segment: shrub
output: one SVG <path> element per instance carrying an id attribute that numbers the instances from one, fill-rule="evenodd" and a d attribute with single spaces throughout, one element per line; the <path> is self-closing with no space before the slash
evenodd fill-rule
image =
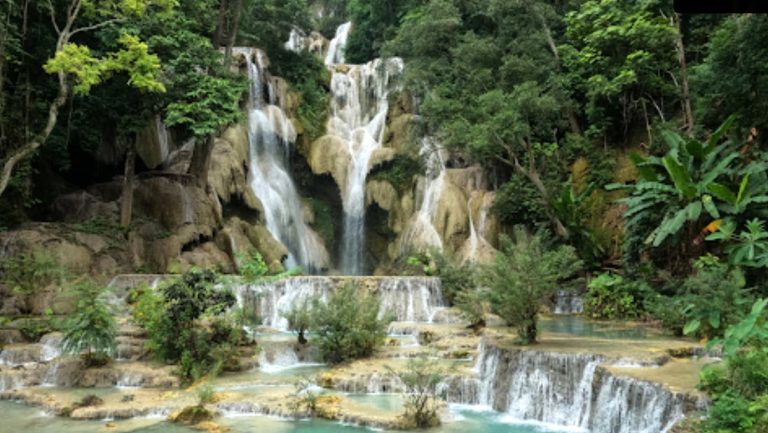
<path id="1" fill-rule="evenodd" d="M 325 302 L 314 300 L 311 312 L 311 330 L 316 336 L 322 357 L 327 363 L 336 364 L 350 360 L 371 356 L 375 350 L 384 344 L 387 333 L 388 318 L 378 319 L 380 307 L 378 299 L 370 295 L 361 293 L 352 285 L 345 285 L 340 288 Z"/>
<path id="2" fill-rule="evenodd" d="M 60 283 L 66 278 L 67 272 L 55 255 L 46 250 L 39 249 L 5 258 L 0 262 L 0 275 L 4 284 L 18 294 L 29 295 L 33 294 L 38 290 L 50 285 Z"/>
<path id="3" fill-rule="evenodd" d="M 447 373 L 437 362 L 422 355 L 417 358 L 410 358 L 405 370 L 396 372 L 390 368 L 390 373 L 399 379 L 405 385 L 406 391 L 405 402 L 404 427 L 429 428 L 440 425 L 440 419 L 437 413 L 438 409 L 438 386 L 445 378 Z"/>
<path id="4" fill-rule="evenodd" d="M 731 268 L 714 257 L 710 256 L 705 256 L 700 258 L 694 263 L 695 273 L 687 278 L 683 283 L 683 291 L 688 304 L 683 311 L 689 322 L 686 334 L 694 332 L 699 336 L 710 338 L 723 335 L 723 329 L 738 322 L 748 313 L 748 307 L 753 301 L 752 295 L 745 287 L 745 279 L 740 270 Z"/>
<path id="5" fill-rule="evenodd" d="M 621 276 L 603 272 L 590 282 L 584 302 L 584 314 L 594 319 L 604 319 L 609 320 L 638 318 L 643 310 L 643 297 L 651 290 L 645 282 L 626 280 Z"/>
<path id="6" fill-rule="evenodd" d="M 178 364 L 180 377 L 189 380 L 196 379 L 210 372 L 214 372 L 224 367 L 231 367 L 236 363 L 234 345 L 241 343 L 243 335 L 227 319 L 216 317 L 235 304 L 235 296 L 229 291 L 215 288 L 218 277 L 213 271 L 192 269 L 158 291 L 145 290 L 140 296 L 133 310 L 134 320 L 149 331 L 150 340 L 149 347 L 160 360 Z"/>
<path id="7" fill-rule="evenodd" d="M 289 330 L 294 331 L 298 333 L 298 342 L 302 345 L 306 343 L 305 333 L 311 326 L 312 315 L 310 303 L 307 301 L 302 302 L 302 303 L 295 305 L 286 313 L 284 315 L 288 322 L 288 326 Z"/>
<path id="8" fill-rule="evenodd" d="M 253 283 L 257 282 L 263 278 L 268 274 L 269 269 L 262 256 L 256 249 L 251 249 L 246 252 L 241 254 L 238 254 L 236 258 L 240 274 L 245 280 L 246 282 Z"/>
<path id="9" fill-rule="evenodd" d="M 514 230 L 514 238 L 502 237 L 502 250 L 497 255 L 493 264 L 483 268 L 480 279 L 489 289 L 492 310 L 502 318 L 508 325 L 516 327 L 522 344 L 536 343 L 537 331 L 537 316 L 542 304 L 568 279 L 581 269 L 581 263 L 576 256 L 574 248 L 567 246 L 547 249 L 541 236 L 529 234 L 523 227 L 517 226 Z"/>
<path id="10" fill-rule="evenodd" d="M 116 350 L 116 342 L 117 328 L 114 317 L 110 311 L 103 297 L 104 293 L 104 288 L 90 281 L 84 281 L 69 288 L 76 300 L 76 308 L 65 323 L 62 347 L 64 353 L 75 354 L 82 354 L 88 365 L 104 365 Z"/>
<path id="11" fill-rule="evenodd" d="M 461 312 L 463 317 L 470 323 L 470 328 L 479 329 L 485 326 L 485 316 L 491 312 L 491 307 L 487 290 L 480 288 L 469 288 L 459 292 L 454 304 Z"/>

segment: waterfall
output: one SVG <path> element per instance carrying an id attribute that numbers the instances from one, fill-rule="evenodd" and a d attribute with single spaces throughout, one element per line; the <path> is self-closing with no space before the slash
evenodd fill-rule
<path id="1" fill-rule="evenodd" d="M 352 22 L 347 22 L 338 27 L 334 37 L 331 41 L 329 47 L 325 60 L 325 64 L 329 67 L 336 64 L 341 64 L 345 63 L 345 58 L 344 51 L 346 47 L 348 36 L 352 26 Z"/>
<path id="2" fill-rule="evenodd" d="M 331 116 L 328 122 L 327 134 L 338 138 L 347 145 L 350 162 L 347 168 L 346 185 L 340 185 L 344 210 L 344 227 L 342 245 L 341 271 L 348 275 L 360 275 L 364 273 L 365 209 L 365 184 L 372 155 L 377 150 L 381 148 L 386 125 L 386 120 L 389 106 L 388 99 L 390 92 L 395 86 L 395 79 L 402 74 L 404 67 L 402 59 L 393 58 L 389 59 L 377 59 L 364 65 L 350 65 L 345 69 L 335 68 L 331 82 Z M 351 24 L 347 23 L 337 29 L 337 35 L 331 43 L 326 62 L 330 66 L 343 62 L 343 50 Z"/>
<path id="3" fill-rule="evenodd" d="M 264 326 L 287 331 L 288 324 L 283 315 L 293 307 L 311 299 L 327 299 L 336 288 L 346 284 L 352 283 L 378 297 L 381 303 L 380 316 L 390 314 L 398 321 L 425 322 L 430 321 L 436 312 L 443 308 L 443 304 L 440 280 L 436 278 L 420 277 L 388 277 L 384 278 L 368 277 L 356 278 L 311 276 L 313 277 L 293 277 L 274 282 L 237 286 L 234 290 L 242 307 L 255 309 Z"/>
<path id="4" fill-rule="evenodd" d="M 683 416 L 684 396 L 668 391 L 660 385 L 625 377 L 616 376 L 598 366 L 609 361 L 598 355 L 573 353 L 554 353 L 529 350 L 508 350 L 482 344 L 475 370 L 477 378 L 457 378 L 445 386 L 450 402 L 488 406 L 518 420 L 530 420 L 585 429 L 593 433 L 653 433 L 666 432 Z"/>
<path id="5" fill-rule="evenodd" d="M 284 49 L 295 52 L 300 52 L 306 48 L 306 38 L 300 31 L 295 28 L 293 28 L 290 33 L 288 41 L 284 45 Z"/>
<path id="6" fill-rule="evenodd" d="M 558 291 L 555 298 L 553 313 L 557 315 L 562 315 L 581 314 L 583 311 L 583 298 L 569 291 Z"/>
<path id="7" fill-rule="evenodd" d="M 443 244 L 440 235 L 435 227 L 433 219 L 436 215 L 445 182 L 446 170 L 443 151 L 431 137 L 424 137 L 421 141 L 420 156 L 426 160 L 427 168 L 426 185 L 420 206 L 410 222 L 406 231 L 400 242 L 400 251 L 401 255 L 407 254 L 410 249 L 424 251 L 434 248 L 442 252 Z"/>
<path id="8" fill-rule="evenodd" d="M 286 246 L 289 251 L 289 255 L 285 263 L 286 267 L 302 266 L 310 272 L 318 271 L 327 266 L 324 259 L 327 253 L 322 245 L 307 226 L 301 210 L 301 201 L 292 179 L 286 167 L 290 144 L 286 138 L 292 135 L 292 126 L 281 108 L 274 105 L 275 99 L 274 90 L 266 78 L 264 61 L 262 51 L 257 51 L 255 63 L 249 52 L 245 54 L 250 82 L 248 122 L 249 126 L 250 160 L 249 181 L 251 189 L 263 205 L 267 229 L 272 235 Z M 264 94 L 265 87 L 268 92 Z"/>

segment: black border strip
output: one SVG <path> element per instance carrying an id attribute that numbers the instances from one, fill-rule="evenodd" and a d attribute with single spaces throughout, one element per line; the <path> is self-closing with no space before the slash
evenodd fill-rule
<path id="1" fill-rule="evenodd" d="M 674 8 L 679 13 L 768 13 L 768 0 L 674 0 Z"/>

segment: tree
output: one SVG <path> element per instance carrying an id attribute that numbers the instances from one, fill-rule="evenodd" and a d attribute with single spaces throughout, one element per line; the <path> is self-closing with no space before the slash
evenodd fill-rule
<path id="1" fill-rule="evenodd" d="M 440 425 L 440 418 L 437 413 L 439 400 L 438 385 L 448 376 L 445 368 L 441 367 L 438 360 L 431 359 L 424 355 L 414 358 L 409 358 L 405 370 L 399 371 L 389 368 L 390 374 L 399 379 L 405 387 L 405 412 L 403 416 L 406 428 L 413 427 L 421 429 L 435 427 Z"/>
<path id="2" fill-rule="evenodd" d="M 96 58 L 87 46 L 72 42 L 75 36 L 122 23 L 128 18 L 170 10 L 175 2 L 171 0 L 142 0 L 127 2 L 107 0 L 97 2 L 78 0 L 68 1 L 65 13 L 61 14 L 58 8 L 49 0 L 47 4 L 57 39 L 53 57 L 43 66 L 46 72 L 57 75 L 58 93 L 49 106 L 47 120 L 44 127 L 28 141 L 7 155 L 0 176 L 0 196 L 4 192 L 16 165 L 35 152 L 50 136 L 58 120 L 59 111 L 73 93 L 77 95 L 87 95 L 92 87 L 101 83 L 116 73 L 126 73 L 132 86 L 148 92 L 161 92 L 166 89 L 159 81 L 160 65 L 157 56 L 150 53 L 147 45 L 131 34 L 123 33 L 119 38 L 121 49 Z"/>
<path id="3" fill-rule="evenodd" d="M 548 250 L 541 235 L 530 235 L 524 227 L 516 226 L 513 238 L 504 237 L 501 242 L 502 249 L 497 255 L 493 264 L 485 267 L 481 274 L 481 282 L 489 288 L 492 310 L 497 314 L 509 325 L 517 327 L 519 338 L 523 344 L 535 343 L 538 335 L 537 316 L 542 304 L 558 290 L 562 288 L 563 282 L 580 271 L 582 264 L 578 259 L 573 248 L 569 246 L 563 246 Z"/>
<path id="4" fill-rule="evenodd" d="M 675 36 L 678 32 L 672 24 L 657 12 L 658 2 L 651 0 L 628 2 L 617 0 L 591 0 L 582 3 L 578 9 L 566 15 L 566 37 L 568 42 L 559 47 L 566 73 L 568 89 L 579 98 L 586 101 L 585 110 L 590 126 L 588 134 L 595 137 L 609 138 L 617 136 L 626 137 L 633 122 L 640 120 L 649 125 L 648 104 L 652 105 L 663 120 L 668 113 L 663 108 L 665 99 L 678 100 L 678 92 L 669 79 L 680 66 L 675 55 Z M 618 104 L 620 109 L 613 108 Z"/>
<path id="5" fill-rule="evenodd" d="M 229 365 L 235 353 L 232 346 L 240 343 L 241 335 L 228 321 L 217 317 L 235 304 L 236 299 L 230 290 L 216 288 L 218 277 L 213 271 L 192 269 L 168 283 L 157 292 L 151 289 L 144 290 L 133 310 L 134 320 L 149 331 L 150 341 L 149 346 L 160 360 L 179 364 L 179 374 L 186 380 L 195 379 Z"/>
<path id="6" fill-rule="evenodd" d="M 311 330 L 315 336 L 324 361 L 331 364 L 336 364 L 347 361 L 370 356 L 384 343 L 387 333 L 388 318 L 379 319 L 380 307 L 377 297 L 362 293 L 353 285 L 348 284 L 341 287 L 328 298 L 327 302 L 314 300 L 311 311 Z"/>
<path id="7" fill-rule="evenodd" d="M 692 68 L 691 84 L 694 91 L 694 103 L 697 114 L 706 125 L 713 128 L 725 117 L 734 113 L 738 115 L 737 123 L 742 133 L 754 127 L 761 133 L 768 128 L 768 122 L 764 114 L 768 109 L 768 71 L 765 67 L 768 62 L 768 50 L 762 42 L 768 34 L 768 16 L 757 14 L 743 15 L 726 18 L 711 37 L 708 54 L 703 63 Z M 764 140 L 764 134 L 760 134 L 760 139 Z"/>
<path id="8" fill-rule="evenodd" d="M 104 288 L 90 281 L 83 281 L 70 288 L 75 299 L 75 311 L 70 315 L 65 324 L 62 345 L 63 352 L 70 354 L 82 354 L 88 365 L 102 365 L 115 353 L 117 329 L 115 320 L 104 299 Z"/>
<path id="9" fill-rule="evenodd" d="M 297 305 L 294 305 L 289 311 L 284 314 L 284 316 L 288 322 L 288 329 L 298 333 L 298 340 L 299 344 L 306 344 L 307 340 L 305 336 L 305 332 L 312 327 L 312 316 L 311 305 L 307 300 Z"/>

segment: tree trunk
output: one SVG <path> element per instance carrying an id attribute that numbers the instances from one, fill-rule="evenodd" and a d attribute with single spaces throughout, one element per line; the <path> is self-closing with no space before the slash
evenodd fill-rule
<path id="1" fill-rule="evenodd" d="M 207 185 L 208 173 L 210 165 L 210 160 L 215 140 L 215 134 L 210 134 L 206 140 L 196 145 L 193 154 L 188 173 L 192 175 L 196 178 L 196 182 L 198 186 L 203 188 Z"/>
<path id="2" fill-rule="evenodd" d="M 217 25 L 213 38 L 212 42 L 214 47 L 217 48 L 221 47 L 221 42 L 224 36 L 223 33 L 226 25 L 226 18 L 228 10 L 228 0 L 220 0 L 220 4 Z"/>
<path id="3" fill-rule="evenodd" d="M 673 18 L 676 28 L 676 48 L 680 69 L 682 92 L 682 100 L 684 115 L 685 117 L 686 129 L 689 135 L 693 135 L 694 121 L 692 110 L 690 94 L 689 83 L 683 38 L 681 30 L 681 22 L 679 14 L 674 14 Z"/>
<path id="4" fill-rule="evenodd" d="M 2 172 L 0 172 L 0 197 L 5 192 L 12 175 L 13 170 L 18 163 L 33 153 L 48 139 L 56 124 L 60 109 L 66 102 L 69 95 L 69 89 L 64 73 L 59 73 L 59 93 L 49 107 L 48 120 L 45 127 L 42 132 L 10 155 L 3 165 Z"/>
<path id="5" fill-rule="evenodd" d="M 305 333 L 304 329 L 300 329 L 298 333 L 298 343 L 302 345 L 305 345 L 307 342 L 307 340 L 305 336 Z"/>
<path id="6" fill-rule="evenodd" d="M 229 37 L 227 45 L 225 51 L 225 55 L 224 64 L 227 68 L 231 62 L 232 51 L 235 44 L 237 40 L 237 36 L 239 27 L 239 23 L 241 18 L 242 12 L 242 0 L 235 0 L 234 5 L 233 17 L 230 22 L 229 31 Z"/>
<path id="7" fill-rule="evenodd" d="M 570 233 L 559 218 L 554 213 L 551 206 L 549 193 L 539 175 L 535 170 L 530 169 L 526 169 L 515 160 L 514 168 L 517 173 L 522 175 L 529 179 L 534 186 L 539 192 L 545 204 L 550 221 L 556 234 L 563 239 L 569 239 Z"/>
<path id="8" fill-rule="evenodd" d="M 136 154 L 134 145 L 130 145 L 127 152 L 125 164 L 121 206 L 121 218 L 120 222 L 121 226 L 125 228 L 131 224 L 133 200 L 133 186 L 135 170 L 135 158 Z"/>

